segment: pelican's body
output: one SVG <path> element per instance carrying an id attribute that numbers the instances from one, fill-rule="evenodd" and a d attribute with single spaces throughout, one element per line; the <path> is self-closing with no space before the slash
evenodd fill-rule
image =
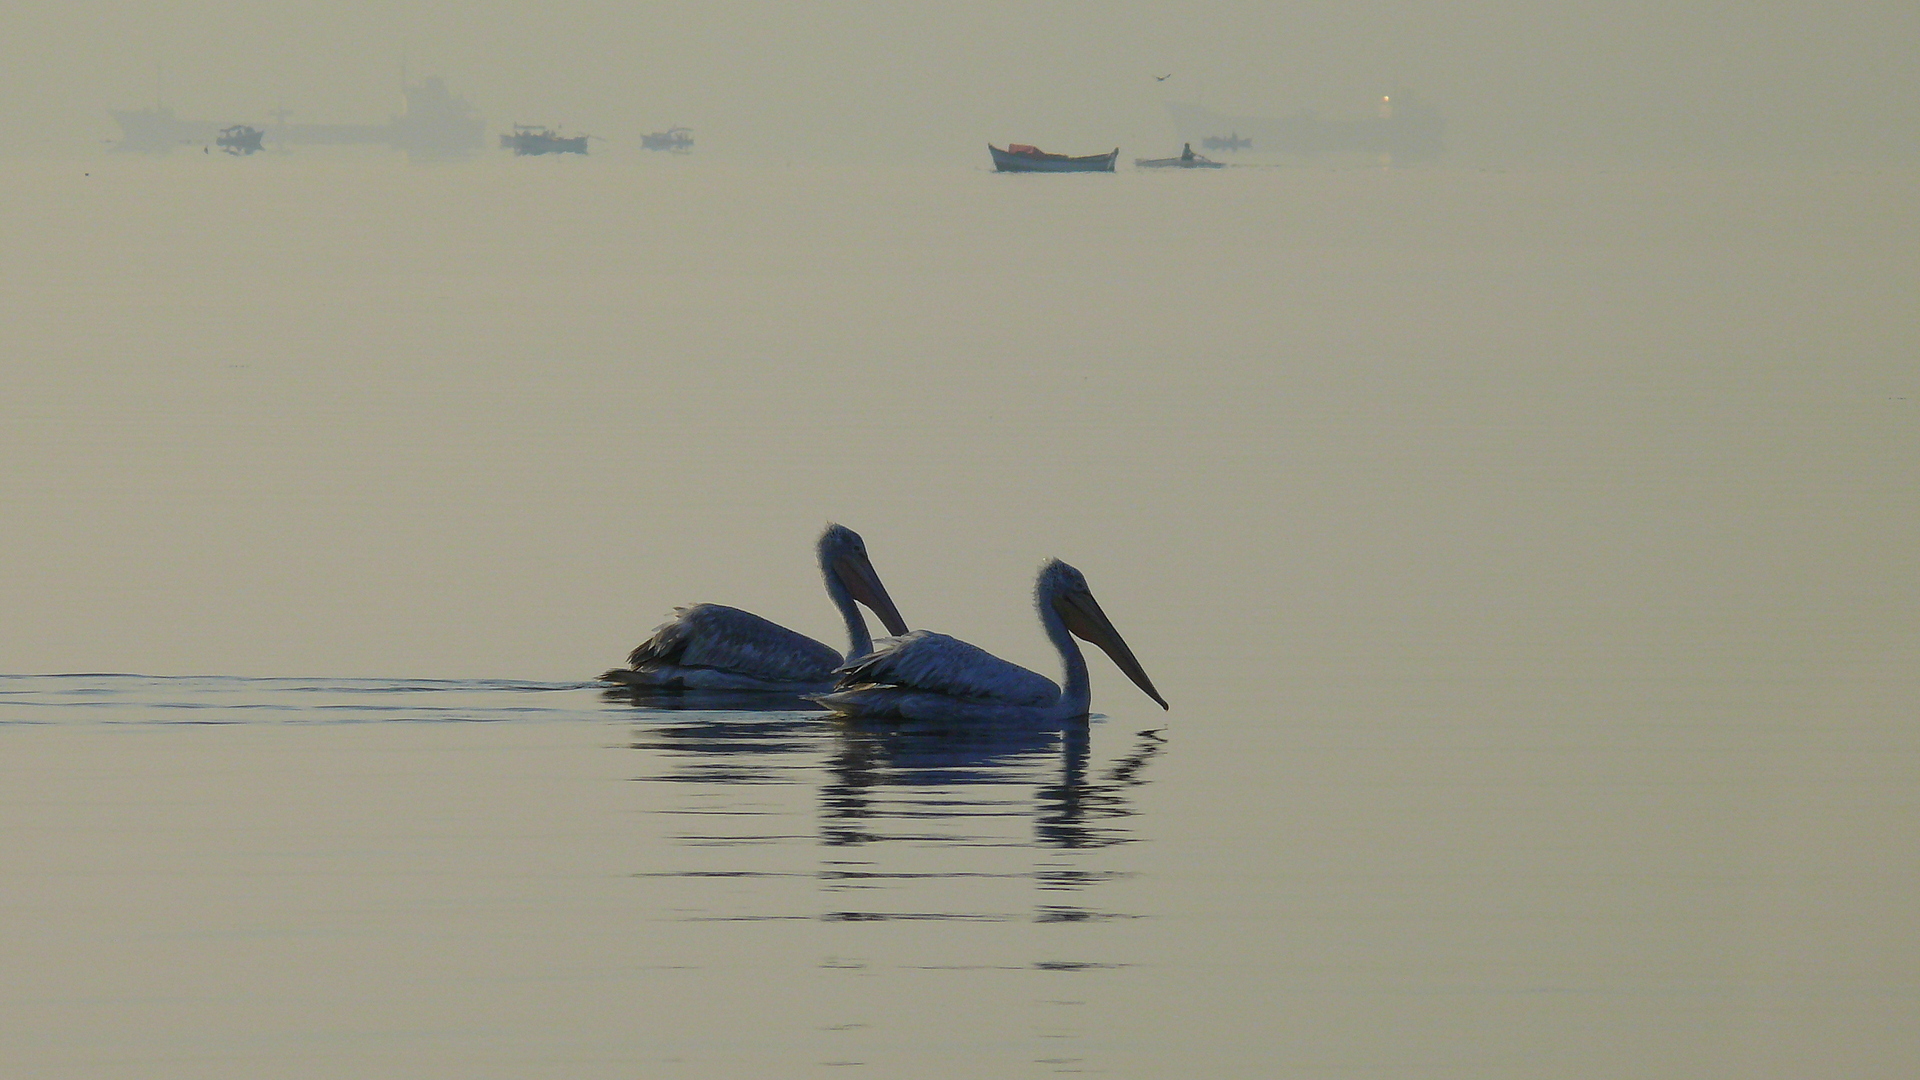
<path id="1" fill-rule="evenodd" d="M 849 716 L 973 727 L 1057 722 L 1087 715 L 1090 703 L 1090 684 L 1087 664 L 1075 636 L 1099 645 L 1141 689 L 1165 708 L 1166 704 L 1094 599 L 1081 572 L 1055 559 L 1042 568 L 1036 586 L 1036 606 L 1046 633 L 1060 653 L 1065 671 L 1062 685 L 950 636 L 922 631 L 882 641 L 876 653 L 842 667 L 833 691 L 814 698 L 838 713 Z"/>
<path id="2" fill-rule="evenodd" d="M 871 608 L 893 634 L 902 634 L 907 628 L 868 559 L 860 536 L 844 526 L 829 525 L 816 547 L 826 590 L 845 621 L 851 649 L 844 655 L 823 643 L 745 611 L 713 603 L 683 607 L 629 655 L 629 667 L 607 671 L 601 680 L 629 686 L 679 690 L 728 690 L 796 693 L 829 689 L 834 683 L 836 668 L 862 658 L 872 651 L 872 639 L 857 603 Z"/>

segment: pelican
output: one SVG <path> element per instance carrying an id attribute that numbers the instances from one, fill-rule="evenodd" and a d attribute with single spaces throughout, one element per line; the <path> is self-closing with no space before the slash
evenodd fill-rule
<path id="1" fill-rule="evenodd" d="M 817 553 L 827 593 L 844 618 L 851 650 L 844 656 L 825 644 L 740 609 L 714 604 L 676 608 L 674 620 L 662 625 L 629 655 L 629 668 L 617 668 L 602 674 L 601 680 L 630 686 L 680 690 L 735 690 L 797 693 L 832 688 L 836 667 L 863 659 L 872 649 L 872 639 L 856 601 L 872 610 L 891 634 L 905 634 L 908 629 L 871 564 L 861 536 L 844 526 L 830 523 L 818 540 Z"/>
<path id="2" fill-rule="evenodd" d="M 1057 722 L 1084 716 L 1089 712 L 1090 686 L 1087 664 L 1075 636 L 1099 646 L 1139 688 L 1165 709 L 1167 705 L 1091 593 L 1082 572 L 1056 559 L 1043 566 L 1036 581 L 1035 602 L 1044 630 L 1061 655 L 1065 671 L 1064 686 L 954 638 L 921 630 L 883 642 L 873 655 L 841 667 L 834 691 L 812 698 L 837 713 L 853 717 L 983 726 Z"/>

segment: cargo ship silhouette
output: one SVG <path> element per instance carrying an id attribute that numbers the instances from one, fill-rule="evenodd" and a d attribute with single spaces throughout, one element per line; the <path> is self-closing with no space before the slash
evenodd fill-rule
<path id="1" fill-rule="evenodd" d="M 485 121 L 467 100 L 450 92 L 440 77 L 432 75 L 418 83 L 403 85 L 404 111 L 383 124 L 288 123 L 285 110 L 276 110 L 277 123 L 240 125 L 227 121 L 181 119 L 168 107 L 158 102 L 150 109 L 109 109 L 110 116 L 119 124 L 123 135 L 114 150 L 162 154 L 182 145 L 204 145 L 216 143 L 222 131 L 239 126 L 257 127 L 270 142 L 287 145 L 386 145 L 419 157 L 456 157 L 474 153 L 484 145 Z"/>

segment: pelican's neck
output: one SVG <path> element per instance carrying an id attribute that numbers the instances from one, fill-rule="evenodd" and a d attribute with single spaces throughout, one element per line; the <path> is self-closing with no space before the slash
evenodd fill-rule
<path id="1" fill-rule="evenodd" d="M 872 640 L 865 620 L 853 597 L 832 567 L 830 559 L 823 556 L 821 568 L 827 592 L 844 620 L 851 649 L 846 655 L 846 661 L 851 662 L 869 655 L 872 651 Z"/>
<path id="2" fill-rule="evenodd" d="M 1055 711 L 1066 718 L 1088 714 L 1091 700 L 1088 667 L 1080 646 L 1068 629 L 1064 619 L 1053 602 L 1053 596 L 1049 591 L 1037 596 L 1036 603 L 1045 632 L 1060 654 L 1064 668 L 1060 697 Z"/>

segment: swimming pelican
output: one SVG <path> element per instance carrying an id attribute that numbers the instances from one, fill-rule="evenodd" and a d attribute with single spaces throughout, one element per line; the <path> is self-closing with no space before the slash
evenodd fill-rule
<path id="1" fill-rule="evenodd" d="M 1138 687 L 1164 708 L 1169 707 L 1093 597 L 1081 572 L 1056 558 L 1040 569 L 1034 597 L 1044 630 L 1061 655 L 1065 670 L 1064 689 L 1046 678 L 951 637 L 922 630 L 881 643 L 874 655 L 841 668 L 834 691 L 813 699 L 846 716 L 981 726 L 1053 722 L 1085 716 L 1090 708 L 1089 670 L 1075 636 L 1099 646 Z"/>
<path id="2" fill-rule="evenodd" d="M 830 523 L 817 542 L 818 558 L 828 595 L 843 616 L 852 649 L 844 657 L 829 646 L 753 614 L 713 603 L 676 608 L 676 618 L 661 626 L 629 655 L 629 668 L 609 670 L 600 679 L 629 686 L 682 690 L 728 690 L 798 692 L 832 688 L 836 667 L 864 658 L 872 649 L 872 640 L 856 601 L 872 610 L 892 634 L 905 634 L 908 629 L 869 560 L 861 536 L 844 526 Z"/>

